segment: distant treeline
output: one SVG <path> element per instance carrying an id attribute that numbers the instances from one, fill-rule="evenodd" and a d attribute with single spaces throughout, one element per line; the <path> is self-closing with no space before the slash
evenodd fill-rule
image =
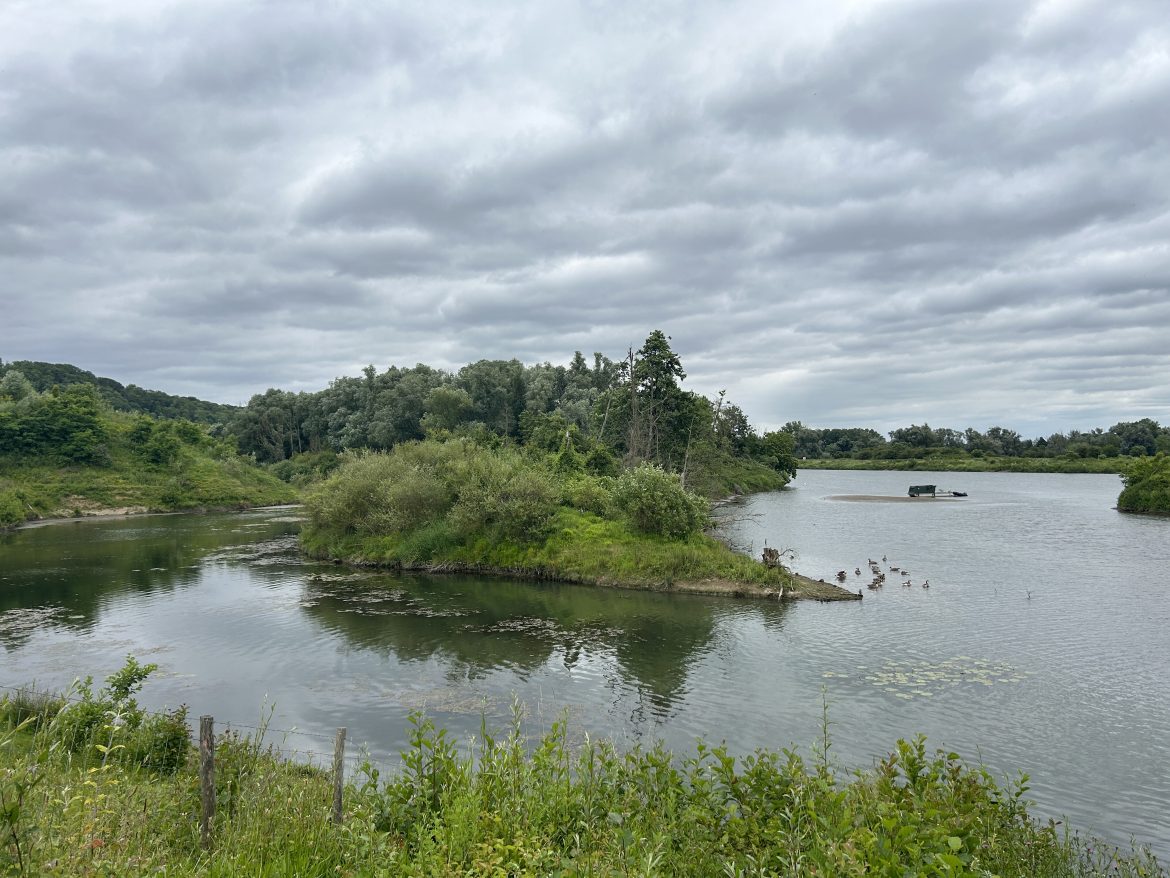
<path id="1" fill-rule="evenodd" d="M 64 387 L 72 385 L 87 384 L 96 387 L 101 398 L 115 410 L 147 414 L 164 419 L 183 419 L 205 424 L 225 423 L 238 411 L 238 407 L 200 400 L 189 396 L 176 396 L 159 391 L 143 389 L 133 384 L 123 385 L 112 379 L 98 376 L 70 364 L 55 364 L 33 361 L 17 361 L 6 363 L 0 360 L 0 380 L 10 371 L 20 373 L 37 392 L 45 392 L 55 386 Z"/>
<path id="2" fill-rule="evenodd" d="M 1107 429 L 1097 428 L 1087 432 L 1077 430 L 1029 439 L 1010 429 L 994 426 L 983 432 L 970 427 L 962 431 L 947 428 L 932 428 L 927 424 L 909 426 L 890 431 L 887 438 L 870 428 L 808 428 L 798 421 L 786 423 L 781 430 L 793 437 L 795 457 L 802 459 L 875 460 L 907 460 L 944 457 L 1076 458 L 1080 459 L 1152 456 L 1160 451 L 1170 452 L 1170 429 L 1149 418 L 1118 423 Z"/>
<path id="3" fill-rule="evenodd" d="M 679 387 L 686 374 L 665 333 L 655 330 L 638 350 L 630 349 L 621 361 L 596 352 L 591 363 L 578 350 L 567 365 L 524 364 L 517 360 L 479 360 L 452 373 L 422 364 L 409 368 L 391 367 L 380 373 L 371 365 L 358 377 L 339 377 L 322 391 L 295 393 L 273 389 L 255 396 L 226 426 L 238 439 L 240 451 L 274 464 L 307 453 L 339 452 L 350 449 L 388 450 L 403 442 L 463 435 L 488 444 L 511 440 L 535 450 L 559 455 L 567 450 L 582 456 L 589 471 L 599 474 L 616 473 L 622 463 L 652 462 L 683 476 L 685 484 L 710 495 L 739 484 L 746 489 L 781 486 L 795 471 L 791 436 L 780 431 L 761 434 L 754 430 L 742 410 L 719 395 L 713 400 Z M 754 481 L 769 471 L 783 478 Z"/>
<path id="4" fill-rule="evenodd" d="M 781 431 L 761 434 L 754 430 L 743 411 L 720 394 L 712 400 L 679 386 L 687 376 L 665 333 L 656 330 L 618 362 L 596 352 L 591 363 L 578 350 L 567 365 L 524 364 L 517 360 L 479 360 L 451 373 L 421 363 L 408 369 L 393 366 L 380 373 L 370 365 L 357 377 L 340 377 L 316 393 L 269 390 L 237 408 L 128 387 L 72 366 L 18 361 L 0 367 L 0 451 L 55 457 L 63 462 L 96 463 L 105 446 L 96 402 L 102 401 L 114 408 L 211 424 L 211 436 L 229 441 L 288 481 L 312 480 L 336 464 L 336 454 L 349 450 L 387 450 L 414 440 L 465 437 L 488 446 L 512 442 L 538 454 L 579 456 L 589 473 L 612 476 L 629 464 L 651 463 L 681 475 L 685 485 L 706 495 L 781 487 L 795 472 L 791 436 Z"/>

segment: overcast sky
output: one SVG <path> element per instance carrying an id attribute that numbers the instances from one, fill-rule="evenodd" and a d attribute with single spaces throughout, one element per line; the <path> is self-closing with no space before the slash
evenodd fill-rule
<path id="1" fill-rule="evenodd" d="M 798 419 L 812 426 L 1011 426 L 1028 435 L 1147 417 L 1170 423 L 1170 11 L 1165 0 L 949 0 L 704 2 L 320 2 L 3 0 L 0 20 L 0 358 L 68 362 L 127 383 L 236 404 L 269 387 L 314 391 L 368 363 L 456 367 L 483 357 L 566 363 L 575 349 L 618 357 L 657 327 L 670 334 L 696 392 L 726 390 L 761 429 Z"/>

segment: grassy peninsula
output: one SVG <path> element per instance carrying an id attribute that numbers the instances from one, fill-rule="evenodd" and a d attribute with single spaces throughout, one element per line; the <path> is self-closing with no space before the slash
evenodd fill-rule
<path id="1" fill-rule="evenodd" d="M 592 474 L 571 448 L 551 457 L 511 446 L 485 447 L 465 438 L 398 445 L 390 452 L 349 455 L 338 469 L 306 497 L 307 521 L 301 536 L 306 552 L 315 557 L 409 569 L 494 573 L 588 584 L 723 594 L 779 595 L 846 599 L 857 595 L 830 585 L 802 580 L 778 565 L 771 567 L 735 552 L 703 531 L 709 520 L 707 500 L 683 488 L 677 476 L 647 462 L 613 476 Z"/>
<path id="2" fill-rule="evenodd" d="M 40 392 L 11 378 L 20 373 L 8 372 L 0 389 L 0 526 L 12 526 L 29 520 L 102 514 L 245 507 L 295 501 L 295 489 L 236 453 L 232 441 L 210 437 L 206 426 L 183 420 L 161 420 L 145 415 L 114 411 L 91 384 L 76 384 Z"/>
<path id="3" fill-rule="evenodd" d="M 833 765 L 827 733 L 806 758 L 792 751 L 763 751 L 742 759 L 701 741 L 689 754 L 638 748 L 623 753 L 604 740 L 574 745 L 561 721 L 531 740 L 519 710 L 511 728 L 459 744 L 426 718 L 415 714 L 410 743 L 387 778 L 370 761 L 346 770 L 340 825 L 332 821 L 334 781 L 329 771 L 287 759 L 264 743 L 262 734 L 221 733 L 215 740 L 215 806 L 208 846 L 201 843 L 199 756 L 189 742 L 185 708 L 151 716 L 134 699 L 153 667 L 132 660 L 96 691 L 87 680 L 70 700 L 17 693 L 0 698 L 0 872 L 17 875 L 220 876 L 572 876 L 913 875 L 1065 878 L 1161 876 L 1165 873 L 1147 849 L 1124 851 L 1033 818 L 1028 811 L 1026 775 L 1005 784 L 953 754 L 929 752 L 922 738 L 900 742 L 871 770 L 851 774 Z"/>
<path id="4" fill-rule="evenodd" d="M 1137 460 L 1129 466 L 1123 477 L 1124 487 L 1118 499 L 1118 509 L 1122 511 L 1170 515 L 1170 456 L 1160 453 L 1154 457 Z"/>

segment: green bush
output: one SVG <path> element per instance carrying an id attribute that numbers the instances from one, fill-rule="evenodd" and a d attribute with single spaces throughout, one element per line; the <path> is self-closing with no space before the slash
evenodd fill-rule
<path id="1" fill-rule="evenodd" d="M 480 452 L 469 467 L 464 481 L 457 486 L 458 498 L 449 515 L 454 529 L 467 536 L 487 534 L 502 538 L 525 540 L 534 538 L 545 532 L 559 503 L 559 492 L 550 474 L 541 466 L 528 463 L 516 453 L 503 451 L 493 454 Z"/>
<path id="2" fill-rule="evenodd" d="M 0 527 L 13 525 L 23 522 L 26 518 L 24 505 L 14 493 L 7 491 L 0 491 Z"/>
<path id="3" fill-rule="evenodd" d="M 562 501 L 565 505 L 604 517 L 611 511 L 613 503 L 613 479 L 608 477 L 594 477 L 586 475 L 579 475 L 565 481 L 562 490 Z"/>
<path id="4" fill-rule="evenodd" d="M 1118 499 L 1118 509 L 1122 511 L 1154 513 L 1170 513 L 1170 457 L 1160 451 L 1155 457 L 1138 458 L 1129 465 L 1123 477 L 1124 487 Z"/>
<path id="5" fill-rule="evenodd" d="M 709 520 L 709 507 L 706 500 L 685 490 L 676 476 L 650 464 L 643 464 L 624 473 L 616 479 L 613 493 L 615 506 L 637 531 L 675 538 L 682 538 L 701 531 Z"/>

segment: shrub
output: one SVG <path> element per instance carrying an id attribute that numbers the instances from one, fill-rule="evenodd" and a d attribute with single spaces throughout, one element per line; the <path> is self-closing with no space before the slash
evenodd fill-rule
<path id="1" fill-rule="evenodd" d="M 708 521 L 709 507 L 704 499 L 685 490 L 676 476 L 650 464 L 643 464 L 618 476 L 614 489 L 614 505 L 635 529 L 644 533 L 656 534 L 679 539 L 701 531 Z"/>
<path id="2" fill-rule="evenodd" d="M 453 496 L 435 470 L 424 461 L 413 460 L 410 452 L 401 447 L 390 454 L 345 455 L 345 463 L 305 499 L 311 525 L 317 528 L 342 533 L 382 534 L 396 532 L 443 515 L 453 502 Z"/>
<path id="3" fill-rule="evenodd" d="M 546 530 L 559 503 L 559 492 L 548 472 L 541 467 L 526 462 L 514 452 L 501 451 L 496 453 L 479 453 L 472 463 L 465 479 L 457 488 L 458 498 L 450 513 L 450 520 L 455 529 L 465 535 L 492 534 L 498 537 L 527 540 L 538 536 Z"/>
<path id="4" fill-rule="evenodd" d="M 1160 451 L 1155 457 L 1137 459 L 1129 466 L 1123 476 L 1124 487 L 1118 499 L 1118 509 L 1122 511 L 1170 513 L 1170 457 Z"/>
<path id="5" fill-rule="evenodd" d="M 562 490 L 562 502 L 566 505 L 604 517 L 610 512 L 613 502 L 613 479 L 606 477 L 598 478 L 584 475 L 568 479 L 564 484 Z"/>
<path id="6" fill-rule="evenodd" d="M 26 518 L 24 505 L 14 493 L 5 491 L 0 493 L 0 527 L 22 523 Z"/>

